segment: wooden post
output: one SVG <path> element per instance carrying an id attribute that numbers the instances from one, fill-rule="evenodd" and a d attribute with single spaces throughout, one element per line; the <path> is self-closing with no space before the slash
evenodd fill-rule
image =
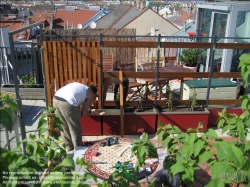
<path id="1" fill-rule="evenodd" d="M 120 115 L 121 131 L 121 138 L 125 137 L 124 136 L 124 107 L 123 92 L 123 73 L 120 69 L 119 74 L 119 85 L 120 101 Z"/>

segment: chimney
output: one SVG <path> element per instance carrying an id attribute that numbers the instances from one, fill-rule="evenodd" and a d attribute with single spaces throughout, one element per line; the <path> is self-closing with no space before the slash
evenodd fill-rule
<path id="1" fill-rule="evenodd" d="M 139 9 L 140 7 L 140 1 L 136 1 L 137 8 Z"/>
<path id="2" fill-rule="evenodd" d="M 140 1 L 140 9 L 142 10 L 144 7 L 144 1 Z"/>
<path id="3" fill-rule="evenodd" d="M 31 17 L 27 17 L 29 18 L 25 18 L 25 25 L 28 26 L 31 24 Z M 27 29 L 27 33 L 28 31 L 30 34 L 31 30 L 32 29 Z"/>
<path id="4" fill-rule="evenodd" d="M 183 23 L 184 32 L 186 32 L 186 22 Z"/>

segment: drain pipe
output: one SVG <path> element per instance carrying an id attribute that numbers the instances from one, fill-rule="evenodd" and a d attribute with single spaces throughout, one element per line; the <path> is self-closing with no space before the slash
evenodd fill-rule
<path id="1" fill-rule="evenodd" d="M 213 70 L 214 60 L 214 56 L 216 45 L 216 40 L 217 36 L 215 35 L 214 34 L 213 41 L 213 47 L 212 51 L 210 48 L 210 71 L 208 83 L 206 98 L 206 103 L 205 107 L 207 108 L 208 106 L 210 91 L 211 83 L 213 75 Z"/>
<path id="2" fill-rule="evenodd" d="M 48 110 L 48 99 L 47 90 L 46 81 L 45 74 L 44 59 L 44 54 L 43 39 L 43 32 L 42 30 L 43 26 L 44 25 L 40 24 L 40 44 L 41 46 L 40 51 L 41 57 L 42 73 L 43 77 L 44 91 L 45 96 L 46 110 Z"/>
<path id="3" fill-rule="evenodd" d="M 157 57 L 156 72 L 156 76 L 155 89 L 154 108 L 158 108 L 158 104 L 157 100 L 158 94 L 158 88 L 159 72 L 159 67 L 160 51 L 160 46 L 161 48 L 160 44 L 161 34 L 158 34 L 158 40 L 157 53 Z"/>
<path id="4" fill-rule="evenodd" d="M 13 65 L 13 75 L 15 87 L 16 98 L 17 108 L 17 113 L 18 123 L 20 126 L 22 140 L 26 139 L 26 131 L 23 117 L 22 110 L 22 104 L 21 99 L 19 93 L 19 82 L 17 76 L 17 64 L 15 58 L 16 55 L 14 55 L 15 53 L 14 48 L 13 35 L 20 32 L 20 31 L 13 31 L 9 33 L 9 39 L 10 51 L 12 55 L 11 56 L 11 62 Z M 23 154 L 26 155 L 26 142 L 23 142 Z"/>

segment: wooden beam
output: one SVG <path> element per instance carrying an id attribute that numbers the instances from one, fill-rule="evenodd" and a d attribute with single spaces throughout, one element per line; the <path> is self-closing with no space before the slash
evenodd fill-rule
<path id="1" fill-rule="evenodd" d="M 188 42 L 161 42 L 161 48 L 213 48 L 213 44 L 211 43 L 204 43 L 198 42 L 200 43 Z"/>
<path id="2" fill-rule="evenodd" d="M 120 95 L 119 93 L 120 97 L 120 121 L 121 125 L 120 123 L 121 127 L 121 138 L 124 138 L 124 101 L 123 96 L 124 98 L 123 93 L 123 72 L 121 71 L 119 71 L 119 91 Z"/>
<path id="3" fill-rule="evenodd" d="M 248 43 L 217 43 L 216 45 L 216 49 L 250 49 L 250 44 Z"/>
<path id="4" fill-rule="evenodd" d="M 186 77 L 199 78 L 208 78 L 209 76 L 209 72 L 160 72 L 159 74 L 159 78 L 179 79 L 188 78 Z M 123 72 L 123 77 L 130 78 L 155 78 L 155 72 L 148 72 L 144 71 L 146 72 Z M 239 72 L 217 72 L 213 73 L 213 78 L 242 78 L 241 73 Z M 104 72 L 104 77 L 111 78 L 118 78 L 118 72 L 114 72 L 116 71 L 112 72 Z"/>

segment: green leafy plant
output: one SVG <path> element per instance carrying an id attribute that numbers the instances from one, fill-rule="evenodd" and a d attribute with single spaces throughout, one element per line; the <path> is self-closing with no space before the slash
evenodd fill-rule
<path id="1" fill-rule="evenodd" d="M 20 78 L 21 82 L 24 86 L 25 88 L 29 88 L 34 86 L 36 83 L 35 79 L 31 76 L 29 75 L 25 75 Z"/>
<path id="2" fill-rule="evenodd" d="M 15 114 L 17 110 L 17 105 L 16 101 L 7 94 L 5 94 L 1 93 L 0 98 L 0 107 L 1 123 L 7 130 L 11 132 L 12 130 L 12 115 L 13 111 Z"/>
<path id="3" fill-rule="evenodd" d="M 250 80 L 250 68 L 249 70 L 250 64 L 250 54 L 242 54 L 239 59 L 240 60 L 238 68 L 240 68 L 242 76 L 243 79 L 245 83 L 244 86 L 247 88 L 249 86 Z"/>
<path id="4" fill-rule="evenodd" d="M 128 167 L 129 162 L 126 162 L 122 164 L 118 166 L 116 166 L 112 167 L 116 169 L 110 176 L 108 180 L 108 183 L 115 187 L 127 187 L 132 183 L 136 185 L 136 186 L 140 186 L 140 185 L 137 179 L 137 174 L 134 168 Z"/>
<path id="5" fill-rule="evenodd" d="M 189 106 L 191 110 L 192 111 L 193 111 L 195 107 L 199 105 L 196 101 L 197 101 L 197 89 L 192 86 L 191 89 L 193 93 L 191 97 L 190 98 L 189 102 Z"/>
<path id="6" fill-rule="evenodd" d="M 78 172 L 75 171 L 75 163 L 71 157 L 66 156 L 65 146 L 60 144 L 58 140 L 60 136 L 60 131 L 62 131 L 62 123 L 60 117 L 55 114 L 55 107 L 49 106 L 48 110 L 44 110 L 38 122 L 38 134 L 30 134 L 28 138 L 18 143 L 16 148 L 10 151 L 6 149 L 1 148 L 1 152 L 0 159 L 1 163 L 0 172 L 0 183 L 3 186 L 39 186 L 46 187 L 58 185 L 75 186 L 77 187 L 84 186 L 84 182 L 89 179 L 93 179 L 97 183 L 97 177 L 89 173 L 84 173 L 82 177 L 79 174 L 82 167 L 88 169 L 92 163 L 87 163 L 82 159 L 77 158 L 76 164 L 80 165 Z M 24 141 L 26 144 L 26 154 L 23 154 L 23 151 L 20 146 Z M 12 106 L 15 106 L 8 96 L 3 99 Z M 7 117 L 12 117 L 8 115 Z"/>
<path id="7" fill-rule="evenodd" d="M 205 186 L 210 187 L 220 187 L 243 184 L 250 187 L 250 142 L 247 138 L 247 136 L 250 132 L 249 130 L 250 126 L 250 98 L 247 96 L 241 96 L 242 103 L 241 106 L 243 113 L 239 115 L 228 113 L 226 109 L 224 109 L 218 113 L 219 117 L 217 120 L 217 128 L 231 137 L 232 141 L 226 141 L 223 139 L 219 138 L 215 130 L 209 129 L 205 132 L 199 132 L 203 124 L 199 124 L 197 128 L 193 129 L 188 129 L 187 132 L 182 132 L 178 127 L 167 124 L 164 127 L 160 121 L 157 130 L 158 140 L 161 140 L 163 148 L 168 148 L 168 155 L 164 161 L 164 169 L 168 170 L 168 173 L 172 176 L 179 174 L 186 185 L 193 186 L 195 178 L 194 172 L 199 169 L 202 169 L 201 165 L 206 163 L 209 166 L 205 169 L 211 171 L 211 181 Z M 245 82 L 245 86 L 249 86 L 250 68 L 250 55 L 241 55 L 239 67 L 241 67 L 242 77 Z"/>
<path id="8" fill-rule="evenodd" d="M 145 176 L 147 180 L 147 181 L 149 185 L 148 177 L 146 173 L 146 164 L 145 162 L 147 157 L 154 158 L 158 158 L 158 155 L 157 150 L 153 143 L 148 140 L 148 135 L 149 134 L 145 133 L 140 137 L 142 138 L 134 140 L 132 148 L 131 147 L 132 154 L 136 156 L 137 160 L 136 166 L 135 167 L 137 172 L 139 171 L 140 167 L 143 168 Z M 154 182 L 153 180 L 152 184 Z"/>
<path id="9" fill-rule="evenodd" d="M 139 93 L 140 92 L 139 98 L 140 96 L 138 103 L 137 111 L 139 111 L 142 107 L 143 109 L 143 100 L 146 99 L 146 93 L 144 92 L 147 92 L 143 89 L 143 85 L 142 87 L 141 85 L 139 91 L 140 89 Z"/>
<path id="10" fill-rule="evenodd" d="M 166 104 L 167 106 L 168 104 L 169 111 L 172 111 L 173 107 L 173 101 L 172 103 L 173 99 L 173 94 L 171 89 L 171 85 L 168 84 L 166 87 L 166 93 L 168 98 Z"/>
<path id="11" fill-rule="evenodd" d="M 182 50 L 182 54 L 180 56 L 180 60 L 182 63 L 182 64 L 190 67 L 194 67 L 197 66 L 199 58 L 200 51 L 198 50 L 200 49 L 194 48 L 187 48 Z"/>
<path id="12" fill-rule="evenodd" d="M 116 96 L 115 105 L 116 109 L 119 109 L 120 107 L 120 93 L 118 92 Z"/>

